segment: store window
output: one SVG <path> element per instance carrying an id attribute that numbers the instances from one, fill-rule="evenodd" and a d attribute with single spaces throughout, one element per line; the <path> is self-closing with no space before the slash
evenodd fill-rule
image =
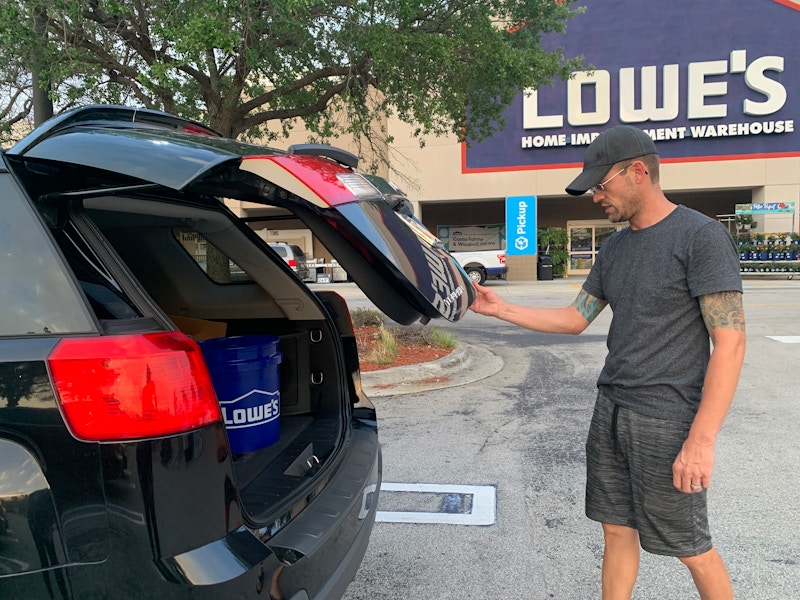
<path id="1" fill-rule="evenodd" d="M 593 265 L 597 253 L 605 241 L 616 231 L 628 226 L 628 222 L 615 224 L 607 221 L 568 221 L 567 226 L 569 241 L 568 247 L 570 256 L 569 265 L 569 274 L 578 275 L 587 274 Z"/>

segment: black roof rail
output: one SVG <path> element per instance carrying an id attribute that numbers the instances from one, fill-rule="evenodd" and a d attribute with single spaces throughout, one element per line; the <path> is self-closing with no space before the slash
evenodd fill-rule
<path id="1" fill-rule="evenodd" d="M 336 161 L 352 169 L 356 169 L 359 162 L 359 157 L 352 153 L 343 149 L 328 145 L 322 144 L 293 144 L 288 147 L 288 154 L 321 156 L 326 157 Z"/>

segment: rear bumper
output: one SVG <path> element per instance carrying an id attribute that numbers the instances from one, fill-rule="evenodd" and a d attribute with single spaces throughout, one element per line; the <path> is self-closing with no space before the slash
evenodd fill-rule
<path id="1" fill-rule="evenodd" d="M 367 429 L 354 429 L 341 466 L 317 497 L 298 515 L 275 535 L 263 542 L 257 538 L 262 533 L 241 528 L 224 539 L 174 558 L 174 562 L 181 565 L 183 574 L 221 574 L 221 566 L 228 565 L 231 569 L 218 581 L 202 580 L 186 581 L 191 585 L 196 585 L 196 598 L 241 597 L 255 597 L 253 581 L 260 580 L 280 597 L 319 600 L 340 598 L 357 572 L 367 548 L 376 513 L 381 476 L 381 454 L 376 431 Z M 234 535 L 240 537 L 236 545 L 227 542 Z"/>
<path id="2" fill-rule="evenodd" d="M 367 549 L 369 540 L 376 516 L 376 510 L 379 485 L 376 485 L 372 499 L 372 509 L 369 513 L 355 540 L 337 568 L 328 581 L 314 598 L 314 600 L 333 599 L 341 598 L 360 567 L 362 561 Z"/>
<path id="3" fill-rule="evenodd" d="M 315 600 L 340 597 L 357 571 L 365 554 L 376 515 L 381 476 L 381 454 L 376 431 L 367 428 L 354 430 L 344 463 L 335 476 L 316 499 L 288 525 L 266 543 L 284 564 L 297 560 L 287 567 L 281 578 L 283 593 L 290 598 L 301 590 Z"/>

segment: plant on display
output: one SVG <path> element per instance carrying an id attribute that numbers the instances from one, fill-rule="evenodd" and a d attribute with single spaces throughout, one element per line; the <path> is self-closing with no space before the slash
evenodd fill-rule
<path id="1" fill-rule="evenodd" d="M 384 118 L 391 115 L 410 125 L 422 144 L 427 136 L 449 135 L 479 141 L 504 127 L 503 113 L 522 89 L 537 88 L 583 68 L 583 57 L 565 57 L 561 49 L 544 50 L 541 35 L 563 32 L 569 19 L 582 10 L 571 7 L 573 0 L 498 0 L 489 3 L 464 0 L 430 3 L 419 0 L 305 0 L 241 1 L 187 0 L 6 0 L 0 4 L 0 123 L 9 138 L 14 123 L 34 112 L 34 87 L 44 91 L 37 108 L 46 113 L 51 100 L 57 110 L 94 102 L 137 105 L 164 110 L 205 122 L 227 137 L 266 140 L 276 139 L 296 126 L 306 128 L 316 142 L 347 133 L 376 152 L 391 140 Z"/>
<path id="2" fill-rule="evenodd" d="M 537 238 L 540 252 L 550 256 L 553 264 L 553 275 L 563 275 L 566 271 L 566 267 L 569 260 L 569 254 L 567 247 L 569 239 L 566 229 L 554 227 L 542 229 L 537 230 Z"/>
<path id="3" fill-rule="evenodd" d="M 757 226 L 757 225 L 752 214 L 735 214 L 735 221 L 737 229 L 742 230 L 748 230 Z"/>
<path id="4" fill-rule="evenodd" d="M 750 265 L 743 270 L 747 271 L 758 270 L 773 270 L 797 272 L 799 265 L 795 264 L 788 265 L 788 261 L 797 261 L 800 254 L 800 234 L 786 233 L 764 233 L 751 231 L 738 234 L 737 245 L 741 261 L 755 261 L 772 260 L 777 261 L 768 266 L 764 263 L 759 266 Z"/>

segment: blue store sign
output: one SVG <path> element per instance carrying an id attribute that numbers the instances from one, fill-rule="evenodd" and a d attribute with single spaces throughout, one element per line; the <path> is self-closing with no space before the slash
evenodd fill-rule
<path id="1" fill-rule="evenodd" d="M 506 198 L 506 236 L 507 240 L 506 255 L 537 255 L 537 221 L 536 217 L 537 207 L 537 196 L 515 196 Z"/>
<path id="2" fill-rule="evenodd" d="M 583 55 L 594 71 L 576 73 L 573 79 L 537 89 L 522 91 L 506 112 L 507 129 L 486 140 L 472 143 L 464 150 L 464 173 L 556 168 L 580 166 L 586 146 L 602 131 L 614 125 L 627 124 L 641 128 L 654 138 L 663 162 L 800 156 L 800 133 L 796 116 L 800 113 L 800 53 L 797 48 L 800 6 L 788 0 L 675 0 L 647 3 L 647 24 L 642 26 L 642 2 L 584 1 L 585 11 L 567 22 L 566 34 L 543 37 L 543 46 L 550 50 L 562 45 L 567 56 Z"/>

